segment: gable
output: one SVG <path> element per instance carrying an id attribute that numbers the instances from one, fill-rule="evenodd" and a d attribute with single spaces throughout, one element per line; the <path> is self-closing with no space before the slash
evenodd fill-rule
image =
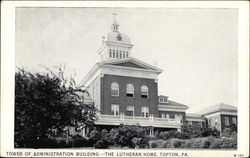
<path id="1" fill-rule="evenodd" d="M 126 67 L 138 68 L 143 69 L 148 69 L 137 64 L 130 62 L 122 62 L 124 63 L 110 64 L 113 65 Z"/>

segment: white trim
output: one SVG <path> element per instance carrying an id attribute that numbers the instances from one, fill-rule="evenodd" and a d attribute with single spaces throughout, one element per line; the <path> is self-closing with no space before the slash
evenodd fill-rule
<path id="1" fill-rule="evenodd" d="M 176 109 L 164 108 L 160 108 L 159 106 L 158 110 L 161 111 L 168 111 L 181 112 L 185 112 L 185 109 Z"/>
<path id="2" fill-rule="evenodd" d="M 154 72 L 158 74 L 162 73 L 161 72 L 156 70 L 148 69 L 137 68 L 129 67 L 114 65 L 101 65 L 101 67 L 116 68 L 125 69 L 132 70 L 136 70 L 150 72 Z"/>
<path id="3" fill-rule="evenodd" d="M 153 70 L 161 73 L 163 70 L 158 68 L 155 66 L 153 66 L 149 64 L 144 62 L 132 57 L 128 57 L 128 58 L 118 60 L 114 60 L 104 61 L 101 63 L 102 65 L 105 64 L 111 64 L 109 65 L 114 64 L 123 63 L 127 62 L 131 62 L 147 69 L 151 69 Z"/>
<path id="4" fill-rule="evenodd" d="M 190 118 L 186 117 L 186 121 L 192 121 L 205 122 L 205 117 L 204 119 L 198 118 Z"/>
<path id="5" fill-rule="evenodd" d="M 157 74 L 154 72 L 148 72 L 139 70 L 135 70 L 131 71 L 130 69 L 121 69 L 116 67 L 112 68 L 108 67 L 101 67 L 100 71 L 104 74 L 106 74 L 118 76 L 135 77 L 140 78 L 155 79 L 157 78 Z"/>
<path id="6" fill-rule="evenodd" d="M 158 104 L 159 109 L 160 108 L 164 108 L 177 109 L 188 109 L 188 107 L 182 107 L 171 105 L 166 105 Z"/>
<path id="7" fill-rule="evenodd" d="M 212 117 L 220 115 L 230 115 L 237 116 L 237 112 L 236 112 L 222 111 L 220 112 L 218 112 L 207 115 L 202 115 L 205 117 Z"/>

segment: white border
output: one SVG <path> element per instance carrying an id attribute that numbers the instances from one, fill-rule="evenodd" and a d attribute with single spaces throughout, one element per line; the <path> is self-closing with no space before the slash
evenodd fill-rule
<path id="1" fill-rule="evenodd" d="M 77 151 L 82 152 L 82 150 L 62 149 L 63 150 L 43 149 L 34 150 L 30 149 L 13 149 L 14 121 L 14 83 L 15 61 L 15 7 L 26 7 L 30 6 L 35 7 L 109 7 L 154 8 L 238 8 L 238 30 L 239 28 L 238 37 L 238 104 L 238 119 L 239 117 L 238 125 L 239 129 L 238 146 L 238 151 L 227 151 L 216 150 L 210 151 L 206 150 L 173 150 L 179 153 L 183 152 L 187 152 L 190 157 L 198 156 L 201 157 L 207 156 L 214 157 L 234 157 L 234 154 L 244 154 L 244 157 L 249 156 L 249 105 L 248 100 L 249 102 L 249 1 L 243 1 L 238 2 L 234 1 L 197 1 L 190 2 L 186 1 L 166 1 L 168 2 L 158 1 L 153 2 L 145 1 L 142 2 L 136 1 L 131 2 L 125 1 L 116 2 L 112 1 L 83 1 L 60 1 L 48 2 L 38 1 L 34 2 L 30 1 L 17 2 L 9 1 L 2 2 L 1 15 L 1 53 L 1 120 L 1 156 L 7 156 L 5 151 Z M 173 151 L 164 149 L 162 150 L 157 150 L 157 152 L 164 151 L 164 152 Z M 86 150 L 84 151 L 105 151 L 103 150 Z M 143 148 L 140 152 L 147 152 Z M 115 150 L 115 152 L 120 151 L 125 151 L 123 150 Z"/>

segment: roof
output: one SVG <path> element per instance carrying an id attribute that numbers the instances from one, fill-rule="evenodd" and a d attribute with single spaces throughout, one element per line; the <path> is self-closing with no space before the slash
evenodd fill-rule
<path id="1" fill-rule="evenodd" d="M 208 107 L 198 112 L 198 114 L 203 115 L 205 115 L 221 111 L 237 111 L 237 107 L 227 104 L 221 103 L 217 104 L 216 104 Z"/>
<path id="2" fill-rule="evenodd" d="M 130 67 L 132 67 L 124 64 L 125 63 L 130 63 L 128 62 L 135 64 L 133 65 L 137 65 L 137 66 L 133 68 L 138 68 L 152 70 L 156 71 L 160 73 L 162 72 L 162 70 L 158 68 L 157 67 L 150 64 L 144 62 L 132 57 L 127 57 L 129 58 L 121 59 L 117 60 L 117 59 L 112 60 L 104 61 L 97 63 L 100 65 L 108 65 L 117 66 Z"/>
<path id="3" fill-rule="evenodd" d="M 180 103 L 169 100 L 168 101 L 167 103 L 162 103 L 158 102 L 159 105 L 167 105 L 172 106 L 186 108 L 190 108 L 188 106 Z"/>
<path id="4" fill-rule="evenodd" d="M 203 117 L 202 116 L 202 115 L 190 113 L 186 113 L 186 117 L 199 118 L 205 118 Z"/>
<path id="5" fill-rule="evenodd" d="M 108 42 L 113 42 L 111 43 L 115 42 L 113 43 L 125 44 L 129 45 L 131 44 L 130 39 L 127 35 L 119 33 L 120 32 L 110 32 L 109 34 L 108 32 L 107 41 Z M 118 39 L 117 35 L 118 37 L 118 34 L 121 38 L 119 41 Z"/>
<path id="6" fill-rule="evenodd" d="M 160 74 L 163 70 L 160 69 L 155 66 L 149 64 L 132 57 L 128 57 L 128 58 L 116 60 L 111 60 L 99 62 L 94 65 L 84 78 L 80 83 L 79 86 L 81 86 L 85 84 L 89 79 L 100 67 L 116 68 L 124 68 L 132 70 L 140 70 L 157 73 L 158 74 Z M 128 64 L 125 64 L 123 63 L 127 63 Z"/>

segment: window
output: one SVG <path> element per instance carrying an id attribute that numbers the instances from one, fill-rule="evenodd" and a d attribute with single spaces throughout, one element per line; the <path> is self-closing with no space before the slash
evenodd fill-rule
<path id="1" fill-rule="evenodd" d="M 113 50 L 109 49 L 109 57 L 112 58 L 112 51 Z"/>
<path id="2" fill-rule="evenodd" d="M 168 103 L 168 97 L 161 97 L 163 96 L 159 97 L 159 102 L 162 103 Z"/>
<path id="3" fill-rule="evenodd" d="M 163 98 L 160 97 L 159 100 L 160 104 L 161 103 L 163 102 Z"/>
<path id="4" fill-rule="evenodd" d="M 161 118 L 165 118 L 165 114 L 163 112 L 161 115 Z"/>
<path id="5" fill-rule="evenodd" d="M 128 59 L 128 52 L 126 52 L 126 56 Z"/>
<path id="6" fill-rule="evenodd" d="M 115 105 L 113 104 L 112 103 L 111 108 L 112 115 L 117 116 L 119 115 L 119 105 Z"/>
<path id="7" fill-rule="evenodd" d="M 112 82 L 111 85 L 111 96 L 119 96 L 119 84 L 116 82 Z"/>
<path id="8" fill-rule="evenodd" d="M 126 90 L 127 92 L 127 97 L 133 97 L 134 95 L 134 88 L 133 84 L 127 84 Z"/>
<path id="9" fill-rule="evenodd" d="M 229 117 L 225 117 L 225 125 L 228 126 L 229 126 Z"/>
<path id="10" fill-rule="evenodd" d="M 141 98 L 148 98 L 148 87 L 144 85 L 142 85 L 141 88 Z"/>
<path id="11" fill-rule="evenodd" d="M 145 117 L 149 117 L 149 108 L 147 107 L 142 107 L 142 116 Z"/>
<path id="12" fill-rule="evenodd" d="M 175 119 L 175 115 L 171 113 L 170 115 L 170 119 Z"/>
<path id="13" fill-rule="evenodd" d="M 164 98 L 164 102 L 167 103 L 168 103 L 168 98 Z"/>
<path id="14" fill-rule="evenodd" d="M 115 58 L 115 50 L 113 50 L 113 58 Z"/>
<path id="15" fill-rule="evenodd" d="M 127 108 L 126 115 L 129 116 L 134 116 L 134 106 L 127 106 Z"/>
<path id="16" fill-rule="evenodd" d="M 125 51 L 123 51 L 123 58 L 125 58 Z"/>
<path id="17" fill-rule="evenodd" d="M 118 50 L 116 50 L 116 58 L 118 58 Z"/>
<path id="18" fill-rule="evenodd" d="M 198 122 L 198 127 L 201 128 L 202 128 L 202 122 Z"/>
<path id="19" fill-rule="evenodd" d="M 122 54 L 120 50 L 120 55 L 119 53 L 120 56 L 120 60 L 122 58 Z"/>
<path id="20" fill-rule="evenodd" d="M 234 116 L 232 119 L 232 124 L 235 125 L 237 124 L 236 118 Z"/>
<path id="21" fill-rule="evenodd" d="M 188 121 L 188 127 L 192 127 L 192 121 Z"/>

